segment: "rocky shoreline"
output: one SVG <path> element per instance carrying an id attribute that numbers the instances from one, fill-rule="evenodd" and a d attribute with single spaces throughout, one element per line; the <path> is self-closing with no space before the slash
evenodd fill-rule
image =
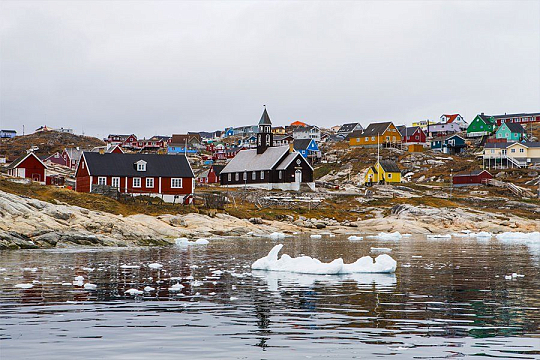
<path id="1" fill-rule="evenodd" d="M 174 239 L 180 237 L 194 238 L 222 236 L 262 236 L 277 232 L 291 233 L 296 232 L 316 233 L 321 232 L 332 232 L 338 234 L 350 234 L 388 232 L 398 231 L 404 233 L 445 233 L 463 230 L 499 232 L 512 231 L 540 231 L 540 222 L 511 215 L 502 215 L 464 208 L 451 209 L 422 206 L 402 205 L 395 206 L 387 217 L 381 213 L 372 219 L 341 223 L 331 219 L 312 219 L 288 217 L 286 221 L 270 221 L 259 219 L 241 219 L 225 214 L 217 214 L 213 217 L 200 214 L 150 216 L 146 215 L 137 215 L 125 216 L 90 210 L 57 202 L 53 204 L 35 199 L 0 191 L 0 249 L 61 248 L 79 246 L 97 247 L 102 246 L 122 247 L 127 246 L 150 246 L 171 245 L 175 243 Z"/>

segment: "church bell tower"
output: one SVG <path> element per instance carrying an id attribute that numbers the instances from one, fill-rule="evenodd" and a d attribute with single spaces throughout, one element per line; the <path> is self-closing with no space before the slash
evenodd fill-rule
<path id="1" fill-rule="evenodd" d="M 265 107 L 262 115 L 258 125 L 257 142 L 257 154 L 261 154 L 265 152 L 267 148 L 272 147 L 273 141 L 273 135 L 271 129 L 272 124 L 270 120 L 269 116 Z"/>

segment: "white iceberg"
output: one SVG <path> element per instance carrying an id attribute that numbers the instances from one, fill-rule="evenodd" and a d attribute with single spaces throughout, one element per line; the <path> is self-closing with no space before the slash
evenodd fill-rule
<path id="1" fill-rule="evenodd" d="M 402 238 L 402 236 L 400 232 L 397 231 L 392 233 L 380 232 L 380 233 L 376 235 L 368 236 L 368 238 L 372 238 L 382 240 L 398 240 Z"/>
<path id="2" fill-rule="evenodd" d="M 322 235 L 318 234 L 311 234 L 310 237 L 315 239 L 319 239 L 322 238 Z"/>
<path id="3" fill-rule="evenodd" d="M 472 237 L 481 238 L 490 238 L 492 237 L 492 233 L 482 231 L 484 232 L 474 233 L 472 233 L 468 234 Z"/>
<path id="4" fill-rule="evenodd" d="M 156 289 L 155 288 L 148 286 L 147 286 L 143 289 L 145 293 L 146 292 L 152 292 Z"/>
<path id="5" fill-rule="evenodd" d="M 120 268 L 125 269 L 138 269 L 141 267 L 137 265 L 130 265 L 124 264 L 120 266 Z"/>
<path id="6" fill-rule="evenodd" d="M 143 291 L 136 289 L 132 288 L 124 292 L 127 294 L 134 295 L 139 295 L 143 294 Z"/>
<path id="7" fill-rule="evenodd" d="M 182 284 L 178 283 L 177 283 L 173 285 L 169 288 L 167 289 L 170 291 L 179 291 L 185 287 Z"/>
<path id="8" fill-rule="evenodd" d="M 363 240 L 363 237 L 362 236 L 358 236 L 352 235 L 348 237 L 348 240 L 354 241 Z"/>
<path id="9" fill-rule="evenodd" d="M 295 258 L 291 258 L 288 254 L 283 254 L 278 260 L 278 254 L 284 244 L 278 244 L 272 248 L 268 255 L 255 261 L 251 266 L 253 270 L 280 271 L 287 272 L 311 274 L 339 274 L 362 273 L 392 273 L 396 271 L 397 262 L 388 255 L 384 254 L 378 256 L 374 262 L 371 257 L 367 256 L 360 258 L 355 262 L 351 264 L 345 264 L 341 258 L 336 259 L 329 263 L 324 263 L 317 259 L 306 256 Z"/>
<path id="10" fill-rule="evenodd" d="M 97 285 L 95 284 L 89 283 L 85 283 L 84 285 L 84 289 L 89 290 L 95 290 L 97 289 Z"/>
<path id="11" fill-rule="evenodd" d="M 28 289 L 33 287 L 33 284 L 26 283 L 22 283 L 21 284 L 17 284 L 16 283 L 15 288 L 25 289 Z"/>
<path id="12" fill-rule="evenodd" d="M 526 242 L 531 241 L 540 241 L 540 232 L 522 233 L 524 232 L 507 232 L 496 235 L 497 240 L 508 241 L 522 241 Z"/>
<path id="13" fill-rule="evenodd" d="M 271 239 L 274 240 L 284 239 L 287 236 L 284 233 L 280 232 L 274 232 L 267 236 Z"/>
<path id="14" fill-rule="evenodd" d="M 188 239 L 184 237 L 180 237 L 182 238 L 176 238 L 175 240 L 175 244 L 179 246 L 201 245 L 205 245 L 209 243 L 210 242 L 206 239 L 198 239 L 195 241 L 191 241 Z"/>
<path id="15" fill-rule="evenodd" d="M 162 264 L 156 263 L 152 263 L 148 265 L 149 268 L 154 269 L 160 269 L 164 266 Z"/>

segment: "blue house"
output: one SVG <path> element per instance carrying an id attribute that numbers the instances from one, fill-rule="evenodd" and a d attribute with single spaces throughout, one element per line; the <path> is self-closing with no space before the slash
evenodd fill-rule
<path id="1" fill-rule="evenodd" d="M 231 126 L 231 128 L 227 128 L 225 129 L 223 137 L 230 137 L 234 135 L 234 130 Z"/>
<path id="2" fill-rule="evenodd" d="M 167 153 L 170 154 L 183 154 L 187 152 L 189 154 L 197 154 L 199 150 L 195 149 L 190 149 L 188 145 L 188 147 L 186 152 L 185 146 L 181 145 L 170 144 L 168 147 Z"/>
<path id="3" fill-rule="evenodd" d="M 0 130 L 0 138 L 12 138 L 16 136 L 16 131 L 14 130 Z"/>
<path id="4" fill-rule="evenodd" d="M 304 158 L 313 160 L 321 157 L 321 153 L 319 150 L 318 145 L 316 141 L 312 139 L 295 139 L 293 142 L 294 151 L 295 150 L 300 153 Z"/>
<path id="5" fill-rule="evenodd" d="M 431 149 L 434 151 L 439 151 L 446 154 L 456 154 L 461 153 L 466 146 L 467 146 L 464 138 L 461 135 L 455 134 L 442 139 L 435 139 L 431 141 Z"/>
<path id="6" fill-rule="evenodd" d="M 505 139 L 508 141 L 520 141 L 526 138 L 526 134 L 525 130 L 521 124 L 517 123 L 502 123 L 500 127 L 496 130 L 496 139 Z"/>

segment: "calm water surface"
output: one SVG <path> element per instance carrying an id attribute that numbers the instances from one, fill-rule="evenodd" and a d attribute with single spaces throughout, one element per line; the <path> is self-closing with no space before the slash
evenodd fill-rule
<path id="1" fill-rule="evenodd" d="M 424 237 L 415 237 L 394 241 L 368 239 L 352 242 L 343 237 L 315 239 L 299 237 L 284 240 L 283 252 L 293 256 L 305 254 L 327 262 L 341 256 L 347 263 L 373 253 L 371 247 L 392 248 L 391 256 L 399 262 L 396 274 L 331 276 L 252 272 L 249 264 L 267 253 L 277 242 L 261 238 L 212 240 L 208 246 L 159 248 L 7 251 L 0 253 L 0 359 L 205 359 L 396 358 L 432 359 L 470 357 L 493 357 L 507 359 L 540 359 L 540 248 L 525 244 L 473 239 L 429 240 Z M 87 290 L 72 283 L 76 275 L 97 286 L 97 290 Z M 156 290 L 132 295 L 125 293 L 130 289 L 143 290 L 148 285 Z M 34 284 L 28 289 L 15 288 L 20 283 Z M 163 264 L 161 270 L 147 267 L 152 263 Z M 183 286 L 179 291 L 169 291 L 177 282 Z M 522 275 L 509 280 L 504 277 L 513 273 Z"/>

